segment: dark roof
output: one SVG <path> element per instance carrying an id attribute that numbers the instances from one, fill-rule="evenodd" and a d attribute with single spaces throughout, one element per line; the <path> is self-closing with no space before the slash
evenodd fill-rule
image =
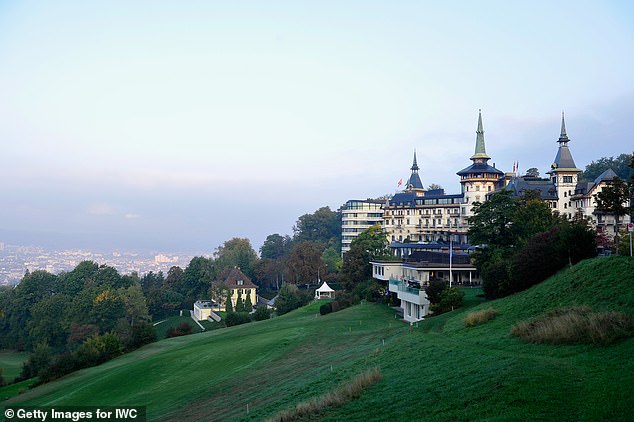
<path id="1" fill-rule="evenodd" d="M 221 283 L 225 285 L 230 288 L 258 288 L 239 268 L 235 267 L 224 272 L 215 283 Z M 238 281 L 242 281 L 242 284 L 238 284 Z"/>
<path id="2" fill-rule="evenodd" d="M 449 243 L 441 242 L 415 242 L 400 242 L 394 241 L 390 243 L 389 247 L 395 249 L 400 249 L 407 248 L 413 250 L 442 250 L 446 249 L 448 250 L 450 246 Z M 459 244 L 453 243 L 451 247 L 455 250 L 471 250 L 475 248 L 468 244 Z"/>
<path id="3" fill-rule="evenodd" d="M 415 251 L 408 256 L 404 261 L 409 263 L 414 262 L 422 262 L 442 264 L 449 264 L 450 260 L 449 253 L 447 252 L 421 251 Z M 457 252 L 453 252 L 452 255 L 451 260 L 453 264 L 469 264 L 471 263 L 469 254 Z"/>
<path id="4" fill-rule="evenodd" d="M 418 173 L 413 171 L 408 181 L 407 188 L 411 187 L 417 189 L 423 189 L 423 185 Z"/>
<path id="5" fill-rule="evenodd" d="M 595 186 L 595 182 L 581 181 L 579 182 L 578 182 L 575 188 L 575 195 L 584 195 L 588 193 Z"/>
<path id="6" fill-rule="evenodd" d="M 420 196 L 413 192 L 408 191 L 396 193 L 389 201 L 390 206 L 402 206 L 415 207 L 417 200 L 431 199 L 454 198 L 462 198 L 464 194 L 453 194 L 449 195 L 445 194 L 443 189 L 438 189 L 431 191 L 427 191 L 424 196 Z"/>
<path id="7" fill-rule="evenodd" d="M 409 204 L 409 206 L 415 206 L 415 199 L 417 198 L 416 193 L 412 192 L 399 192 L 394 195 L 389 201 L 390 205 L 402 205 Z"/>
<path id="8" fill-rule="evenodd" d="M 503 175 L 503 172 L 485 163 L 477 162 L 468 167 L 456 173 L 457 175 L 478 174 L 488 173 L 493 174 Z"/>
<path id="9" fill-rule="evenodd" d="M 566 143 L 560 143 L 560 145 L 551 170 L 549 173 L 560 171 L 576 171 L 581 172 L 581 170 L 577 168 L 573 158 L 569 149 Z"/>
<path id="10" fill-rule="evenodd" d="M 603 182 L 606 182 L 614 180 L 614 178 L 619 176 L 610 168 L 609 168 L 592 181 L 582 181 L 578 182 L 575 188 L 575 195 L 585 195 L 592 191 L 595 187 Z"/>
<path id="11" fill-rule="evenodd" d="M 523 196 L 528 191 L 538 191 L 542 200 L 557 200 L 558 198 L 556 188 L 550 179 L 545 179 L 523 176 L 525 177 L 518 177 L 511 179 L 510 183 L 506 187 L 506 189 L 512 191 L 514 196 Z"/>
<path id="12" fill-rule="evenodd" d="M 594 184 L 598 184 L 602 181 L 605 181 L 612 180 L 616 177 L 618 177 L 618 175 L 610 168 L 606 170 L 594 180 Z"/>

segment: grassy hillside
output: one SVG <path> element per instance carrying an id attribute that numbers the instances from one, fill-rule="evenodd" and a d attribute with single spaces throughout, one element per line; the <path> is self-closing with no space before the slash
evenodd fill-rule
<path id="1" fill-rule="evenodd" d="M 412 329 L 396 319 L 387 307 L 366 304 L 324 316 L 317 316 L 318 303 L 273 320 L 161 341 L 98 367 L 87 369 L 9 400 L 9 404 L 48 405 L 148 405 L 150 420 L 261 420 L 306 400 L 334 389 L 346 380 L 371 368 L 380 367 L 383 379 L 368 388 L 359 398 L 339 407 L 325 409 L 315 420 L 619 420 L 629 420 L 634 411 L 631 393 L 634 389 L 634 338 L 609 346 L 559 346 L 526 344 L 509 334 L 512 325 L 519 320 L 531 318 L 558 306 L 589 305 L 598 310 L 621 310 L 634 314 L 634 260 L 626 258 L 603 258 L 582 263 L 525 292 L 500 300 L 479 304 L 473 290 L 469 292 L 470 307 L 426 320 Z M 468 312 L 493 306 L 499 313 L 498 317 L 482 325 L 465 329 L 463 321 Z"/>
<path id="2" fill-rule="evenodd" d="M 0 351 L 0 368 L 3 368 L 3 376 L 6 381 L 12 381 L 21 371 L 22 365 L 24 361 L 28 358 L 28 353 L 24 352 L 4 351 Z"/>

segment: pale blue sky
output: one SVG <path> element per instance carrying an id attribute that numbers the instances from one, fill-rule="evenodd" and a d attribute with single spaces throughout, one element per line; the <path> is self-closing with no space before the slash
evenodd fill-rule
<path id="1" fill-rule="evenodd" d="M 468 165 L 474 147 L 478 108 L 482 108 L 487 151 L 498 168 L 509 172 L 517 159 L 521 168 L 538 167 L 543 174 L 555 158 L 561 111 L 565 110 L 571 150 L 579 168 L 602 156 L 613 156 L 634 149 L 634 9 L 629 2 L 387 1 L 194 1 L 48 2 L 0 1 L 0 157 L 3 173 L 0 183 L 0 241 L 58 246 L 209 252 L 233 236 L 249 237 L 257 249 L 268 233 L 289 234 L 297 217 L 327 204 L 334 210 L 348 199 L 394 193 L 398 179 L 407 177 L 415 148 L 424 185 L 439 183 L 450 193 L 460 192 L 456 172 Z"/>

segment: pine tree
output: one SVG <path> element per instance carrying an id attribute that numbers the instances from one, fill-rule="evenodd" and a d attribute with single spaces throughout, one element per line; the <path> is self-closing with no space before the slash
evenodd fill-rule
<path id="1" fill-rule="evenodd" d="M 253 309 L 253 304 L 252 304 L 250 292 L 247 292 L 244 307 L 246 312 L 251 312 Z"/>
<path id="2" fill-rule="evenodd" d="M 226 305 L 225 309 L 226 313 L 232 313 L 233 311 L 233 309 L 231 297 L 232 290 L 230 289 L 228 289 L 227 297 L 226 301 Z"/>
<path id="3" fill-rule="evenodd" d="M 241 290 L 238 290 L 238 295 L 235 310 L 237 312 L 244 312 L 244 304 L 241 293 Z"/>

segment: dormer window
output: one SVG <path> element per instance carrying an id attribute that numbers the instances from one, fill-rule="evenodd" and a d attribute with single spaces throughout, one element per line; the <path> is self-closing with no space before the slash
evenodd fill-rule
<path id="1" fill-rule="evenodd" d="M 244 283 L 244 281 L 242 280 L 237 280 L 236 284 L 240 286 L 242 286 Z"/>

